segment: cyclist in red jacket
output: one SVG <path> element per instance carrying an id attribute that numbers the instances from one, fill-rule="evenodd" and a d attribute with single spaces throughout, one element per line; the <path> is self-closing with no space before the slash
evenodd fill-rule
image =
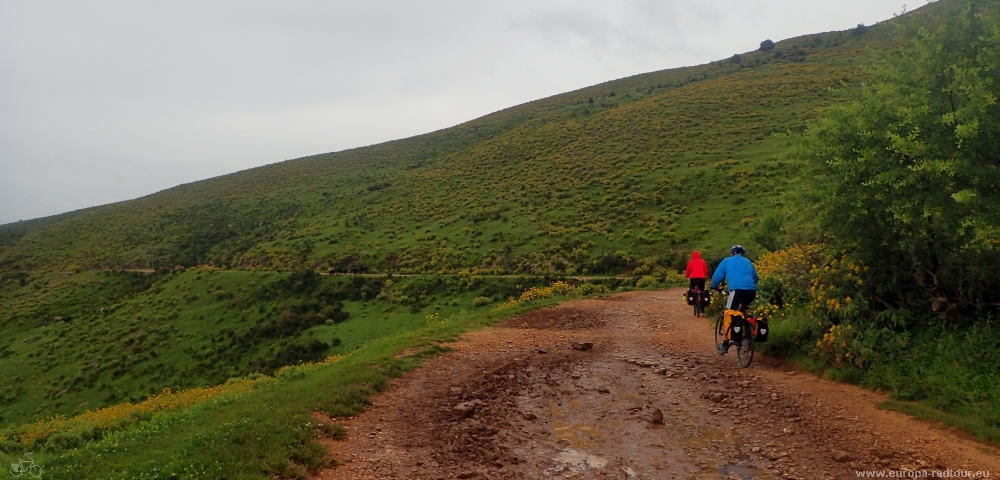
<path id="1" fill-rule="evenodd" d="M 700 253 L 697 251 L 693 251 L 691 260 L 688 263 L 686 269 L 686 277 L 690 279 L 690 284 L 689 288 L 693 291 L 697 285 L 702 291 L 705 291 L 706 280 L 709 276 L 708 267 L 705 261 L 700 258 Z"/>

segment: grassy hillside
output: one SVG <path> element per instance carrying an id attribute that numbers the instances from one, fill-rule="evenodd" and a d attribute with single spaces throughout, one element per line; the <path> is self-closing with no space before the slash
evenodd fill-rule
<path id="1" fill-rule="evenodd" d="M 810 118 L 839 98 L 833 89 L 843 82 L 859 82 L 869 50 L 885 48 L 892 29 L 887 25 L 868 28 L 864 33 L 848 31 L 808 36 L 780 42 L 772 52 L 751 52 L 707 65 L 639 75 L 514 107 L 446 130 L 379 145 L 284 162 L 173 188 L 141 199 L 0 227 L 0 272 L 210 265 L 226 268 L 261 269 L 316 267 L 347 271 L 430 273 L 478 269 L 488 273 L 622 271 L 648 257 L 661 260 L 666 252 L 698 247 L 718 254 L 734 241 L 752 243 L 747 231 L 768 208 L 772 197 L 793 174 L 779 159 L 788 146 L 781 133 L 801 130 Z"/>
<path id="2" fill-rule="evenodd" d="M 819 110 L 837 100 L 836 85 L 859 81 L 868 51 L 889 45 L 892 29 L 887 25 L 856 31 L 826 33 L 779 42 L 772 52 L 753 52 L 707 65 L 644 74 L 517 106 L 446 130 L 375 146 L 293 160 L 181 186 L 135 200 L 0 227 L 0 373 L 10 380 L 0 387 L 0 422 L 9 424 L 143 398 L 162 389 L 217 384 L 228 378 L 347 351 L 379 335 L 422 324 L 428 305 L 444 310 L 470 308 L 473 296 L 498 301 L 533 283 L 497 280 L 468 286 L 471 276 L 518 275 L 530 276 L 652 274 L 664 281 L 665 271 L 683 266 L 691 247 L 719 258 L 733 242 L 754 245 L 752 230 L 796 172 L 780 157 L 791 145 L 785 133 L 799 131 Z M 384 279 L 323 279 L 327 301 L 315 301 L 316 292 L 291 286 L 285 270 L 416 275 L 461 275 L 464 280 L 397 279 L 396 289 L 409 285 L 409 293 L 386 288 Z M 290 333 L 259 325 L 295 323 Z M 350 320 L 326 325 L 341 310 Z"/>
<path id="3" fill-rule="evenodd" d="M 747 53 L 706 65 L 643 74 L 520 105 L 445 130 L 369 147 L 293 160 L 181 186 L 135 200 L 0 227 L 0 419 L 0 450 L 15 454 L 25 445 L 11 440 L 25 424 L 57 414 L 66 416 L 145 399 L 164 390 L 217 386 L 236 376 L 252 383 L 287 366 L 343 354 L 352 364 L 385 368 L 387 372 L 355 374 L 347 365 L 322 365 L 290 387 L 282 380 L 257 393 L 201 410 L 157 418 L 149 428 L 112 435 L 98 428 L 33 445 L 54 453 L 97 439 L 71 454 L 53 453 L 48 464 L 71 471 L 96 453 L 117 459 L 91 471 L 98 478 L 114 471 L 145 472 L 152 468 L 197 477 L 175 461 L 210 443 L 201 460 L 239 463 L 247 449 L 228 449 L 234 427 L 248 450 L 267 449 L 261 461 L 233 478 L 283 474 L 288 458 L 303 454 L 300 467 L 316 460 L 300 421 L 312 411 L 342 404 L 358 409 L 363 402 L 311 392 L 310 388 L 379 389 L 389 375 L 418 363 L 422 356 L 400 363 L 395 357 L 406 348 L 429 346 L 436 336 L 491 322 L 488 305 L 564 276 L 586 276 L 609 289 L 672 281 L 691 249 L 701 249 L 709 260 L 721 258 L 733 242 L 747 245 L 753 257 L 767 244 L 775 226 L 766 220 L 782 207 L 783 192 L 801 182 L 799 163 L 789 158 L 793 136 L 844 96 L 842 86 L 860 84 L 873 54 L 897 46 L 892 25 L 888 24 L 779 41 L 773 51 Z M 171 449 L 147 465 L 133 462 L 119 444 L 152 451 L 169 444 Z M 959 2 L 935 2 L 908 15 L 928 23 Z M 261 428 L 232 426 L 240 415 L 255 418 Z M 281 418 L 257 410 L 282 405 Z M 171 441 L 157 436 L 169 424 Z M 314 272 L 392 276 L 320 275 Z"/>
<path id="4" fill-rule="evenodd" d="M 481 307 L 518 294 L 525 288 L 550 282 L 544 277 L 487 278 L 422 276 L 399 278 L 348 276 L 321 276 L 307 269 L 296 273 L 252 272 L 204 267 L 162 274 L 126 272 L 88 272 L 50 275 L 45 282 L 37 280 L 4 299 L 6 317 L 0 347 L 0 425 L 14 425 L 55 414 L 70 415 L 127 401 L 136 402 L 169 388 L 173 390 L 222 384 L 228 379 L 256 373 L 271 374 L 286 365 L 320 360 L 328 356 L 348 354 L 376 339 L 424 328 L 430 316 L 449 316 L 490 309 Z M 598 281 L 613 289 L 623 283 L 619 279 Z"/>
<path id="5" fill-rule="evenodd" d="M 69 419 L 58 418 L 0 432 L 0 458 L 6 463 L 16 462 L 26 451 L 34 451 L 34 461 L 43 467 L 45 478 L 131 479 L 136 478 L 249 478 L 305 478 L 305 473 L 325 463 L 326 451 L 313 440 L 320 436 L 343 438 L 344 428 L 317 420 L 314 411 L 336 417 L 357 414 L 367 403 L 368 396 L 385 388 L 389 379 L 448 348 L 442 345 L 461 331 L 489 322 L 490 311 L 435 316 L 418 328 L 380 336 L 347 355 L 331 357 L 322 362 L 279 370 L 274 376 L 253 375 L 211 388 L 163 393 L 141 404 L 124 404 Z"/>
<path id="6" fill-rule="evenodd" d="M 351 273 L 494 275 L 647 275 L 682 266 L 691 247 L 719 258 L 733 242 L 755 246 L 752 230 L 797 172 L 781 157 L 791 146 L 785 133 L 800 131 L 818 111 L 838 99 L 837 85 L 860 81 L 869 52 L 892 45 L 891 25 L 877 25 L 866 29 L 813 35 L 779 42 L 772 52 L 751 52 L 707 65 L 642 74 L 514 107 L 446 130 L 374 146 L 293 160 L 181 186 L 135 200 L 0 227 L 0 373 L 11 380 L 0 387 L 0 422 L 15 423 L 56 413 L 67 414 L 145 396 L 163 389 L 220 383 L 227 378 L 345 351 L 381 334 L 423 322 L 426 307 L 469 309 L 474 295 L 497 301 L 517 291 L 515 281 L 467 286 L 416 285 L 426 281 L 408 277 L 398 286 L 415 285 L 393 302 L 371 300 L 386 289 L 384 280 L 325 279 L 329 303 L 316 303 L 313 290 L 296 290 L 279 271 L 312 270 Z M 259 324 L 298 322 L 294 317 L 310 316 L 289 333 L 259 328 Z M 351 319 L 342 325 L 325 325 L 339 308 Z M 154 274 L 114 272 L 123 269 L 156 269 Z M 175 267 L 212 266 L 181 272 Z"/>

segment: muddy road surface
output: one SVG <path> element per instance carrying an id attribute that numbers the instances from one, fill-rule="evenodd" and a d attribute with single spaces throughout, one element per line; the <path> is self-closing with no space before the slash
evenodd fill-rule
<path id="1" fill-rule="evenodd" d="M 678 291 L 632 292 L 599 299 L 574 301 L 514 318 L 497 327 L 466 334 L 453 350 L 398 380 L 361 416 L 347 420 L 348 439 L 327 444 L 338 466 L 318 472 L 317 479 L 494 479 L 857 478 L 857 471 L 929 471 L 954 469 L 991 471 L 1000 476 L 1000 457 L 996 451 L 948 430 L 874 407 L 885 397 L 852 386 L 825 381 L 758 357 L 748 369 L 738 368 L 734 351 L 724 356 L 715 355 L 711 320 L 694 317 Z"/>

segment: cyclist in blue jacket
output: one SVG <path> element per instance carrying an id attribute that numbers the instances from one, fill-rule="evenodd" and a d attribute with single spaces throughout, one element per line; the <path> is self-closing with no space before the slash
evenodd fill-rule
<path id="1" fill-rule="evenodd" d="M 756 297 L 758 275 L 751 261 L 745 257 L 745 250 L 741 245 L 736 245 L 731 248 L 732 255 L 721 262 L 716 269 L 712 277 L 711 288 L 717 290 L 724 278 L 727 282 L 729 293 L 726 308 L 738 310 L 745 312 Z"/>

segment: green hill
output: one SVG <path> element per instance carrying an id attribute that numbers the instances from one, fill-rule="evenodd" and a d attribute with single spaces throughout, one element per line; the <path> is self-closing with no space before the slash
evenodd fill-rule
<path id="1" fill-rule="evenodd" d="M 747 53 L 706 65 L 643 74 L 520 105 L 448 129 L 389 143 L 283 162 L 172 188 L 143 198 L 0 227 L 0 343 L 4 377 L 17 379 L 0 392 L 0 418 L 15 422 L 142 398 L 161 389 L 220 383 L 228 378 L 311 358 L 305 337 L 330 345 L 324 352 L 344 351 L 379 335 L 370 318 L 345 322 L 365 335 L 325 325 L 327 315 L 287 336 L 265 334 L 240 348 L 221 352 L 218 343 L 247 336 L 257 322 L 273 322 L 286 312 L 318 313 L 325 305 L 303 307 L 303 291 L 272 298 L 259 292 L 283 278 L 277 271 L 311 270 L 356 273 L 507 275 L 606 275 L 680 268 L 692 247 L 719 258 L 732 243 L 755 244 L 751 231 L 797 174 L 781 157 L 791 146 L 786 133 L 799 131 L 824 107 L 839 99 L 836 86 L 860 81 L 869 51 L 888 46 L 892 28 L 883 24 L 866 29 L 805 36 L 777 43 L 773 51 Z M 445 302 L 448 291 L 416 286 L 393 324 L 421 323 L 420 307 Z M 362 316 L 358 289 L 333 295 L 332 305 Z M 493 287 L 472 293 L 497 301 L 515 292 Z M 216 267 L 208 273 L 175 270 L 198 265 Z M 114 272 L 123 269 L 158 270 L 150 275 Z M 384 287 L 373 284 L 369 300 Z"/>
<path id="2" fill-rule="evenodd" d="M 293 160 L 184 185 L 139 199 L 0 227 L 0 271 L 28 272 L 211 265 L 233 269 L 326 268 L 343 271 L 431 273 L 477 269 L 486 273 L 620 271 L 647 258 L 661 260 L 671 250 L 686 251 L 695 246 L 718 254 L 733 241 L 752 243 L 747 228 L 760 218 L 784 183 L 795 176 L 779 159 L 788 146 L 781 133 L 799 131 L 822 108 L 837 100 L 835 86 L 860 80 L 869 49 L 883 49 L 892 29 L 881 25 L 859 32 L 846 31 L 807 36 L 779 42 L 773 52 L 752 52 L 707 65 L 643 74 L 516 106 L 439 132 L 373 146 Z M 606 255 L 619 251 L 626 257 L 603 263 Z"/>
<path id="3" fill-rule="evenodd" d="M 283 162 L 172 188 L 143 198 L 0 227 L 0 421 L 8 427 L 56 414 L 70 415 L 124 401 L 138 401 L 162 390 L 214 385 L 255 372 L 271 373 L 286 365 L 354 352 L 389 336 L 427 328 L 430 315 L 454 316 L 563 276 L 586 276 L 613 289 L 626 283 L 618 275 L 648 276 L 665 283 L 693 248 L 720 259 L 734 242 L 758 253 L 768 241 L 767 218 L 782 206 L 782 193 L 801 179 L 798 163 L 786 158 L 793 146 L 789 135 L 800 132 L 827 107 L 845 97 L 839 87 L 861 83 L 872 54 L 896 46 L 891 22 L 870 27 L 805 36 L 778 42 L 773 50 L 749 52 L 705 65 L 636 75 L 513 107 L 451 128 L 403 140 Z M 959 2 L 934 2 L 908 16 L 928 22 Z M 390 274 L 397 277 L 318 275 L 312 272 Z"/>

